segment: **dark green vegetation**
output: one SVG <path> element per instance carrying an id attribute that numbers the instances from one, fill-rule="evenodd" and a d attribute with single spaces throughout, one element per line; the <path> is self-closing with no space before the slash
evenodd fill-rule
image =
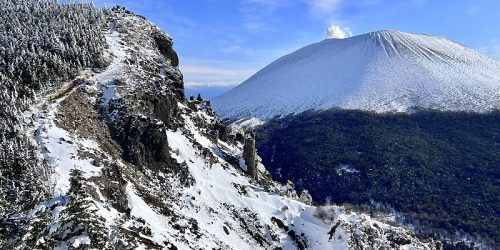
<path id="1" fill-rule="evenodd" d="M 359 205 L 381 204 L 404 213 L 410 222 L 417 225 L 421 234 L 438 234 L 443 237 L 452 237 L 455 232 L 468 233 L 475 238 L 494 242 L 500 235 L 500 112 L 483 114 L 422 111 L 415 114 L 379 114 L 357 111 L 332 110 L 320 112 L 308 112 L 295 116 L 272 120 L 257 131 L 258 152 L 274 177 L 280 181 L 292 180 L 298 189 L 308 189 L 316 202 L 324 202 L 330 200 L 336 203 L 351 203 Z"/>
<path id="2" fill-rule="evenodd" d="M 106 228 L 103 226 L 101 221 L 92 215 L 97 211 L 89 199 L 89 194 L 85 191 L 85 185 L 87 181 L 83 176 L 82 170 L 72 169 L 70 175 L 70 189 L 67 195 L 51 204 L 47 202 L 38 210 L 31 222 L 32 231 L 38 233 L 34 234 L 30 234 L 26 241 L 27 246 L 36 246 L 46 249 L 55 249 L 64 241 L 71 242 L 72 238 L 83 235 L 87 235 L 92 243 L 91 247 L 94 249 L 105 249 L 107 240 Z M 66 203 L 67 207 L 59 214 L 59 224 L 57 230 L 52 230 L 50 223 L 52 215 L 50 205 L 54 207 L 62 203 Z"/>
<path id="3" fill-rule="evenodd" d="M 22 118 L 22 114 L 34 100 L 36 96 L 61 85 L 65 81 L 72 79 L 79 70 L 86 67 L 102 67 L 101 55 L 107 44 L 102 31 L 105 24 L 105 13 L 90 4 L 61 4 L 54 0 L 1 0 L 0 5 L 0 197 L 0 246 L 10 249 L 9 244 L 15 245 L 19 236 L 25 234 L 29 227 L 20 215 L 35 204 L 45 199 L 48 193 L 48 187 L 44 181 L 50 173 L 39 160 L 36 147 L 26 133 L 24 127 L 31 117 Z"/>

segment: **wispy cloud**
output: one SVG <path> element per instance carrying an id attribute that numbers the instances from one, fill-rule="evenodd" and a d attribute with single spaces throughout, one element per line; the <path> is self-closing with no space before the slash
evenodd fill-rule
<path id="1" fill-rule="evenodd" d="M 349 36 L 350 32 L 348 27 L 336 30 L 331 28 L 336 26 L 332 24 L 343 24 L 341 12 L 341 9 L 346 0 L 241 0 L 242 7 L 241 10 L 244 14 L 246 18 L 244 26 L 249 29 L 260 30 L 267 30 L 271 29 L 273 20 L 272 21 L 273 15 L 278 9 L 293 6 L 300 6 L 304 9 L 306 9 L 311 17 L 322 22 L 325 26 L 329 26 L 330 30 L 327 33 L 327 37 L 332 38 L 344 38 Z M 376 4 L 381 0 L 363 0 L 356 2 L 356 4 L 367 5 Z M 235 47 L 231 48 L 227 48 L 231 51 L 235 51 Z"/>
<path id="2" fill-rule="evenodd" d="M 256 69 L 242 68 L 236 67 L 229 62 L 218 62 L 192 59 L 181 64 L 181 69 L 185 77 L 185 87 L 193 89 L 228 87 L 236 86 L 248 78 L 256 72 Z"/>
<path id="3" fill-rule="evenodd" d="M 245 4 L 256 4 L 265 5 L 273 7 L 277 7 L 290 5 L 293 1 L 294 0 L 243 0 L 242 2 Z"/>
<path id="4" fill-rule="evenodd" d="M 266 65 L 276 59 L 282 56 L 292 52 L 301 47 L 301 45 L 265 49 L 261 48 L 248 48 L 237 45 L 230 45 L 220 50 L 226 53 L 240 54 L 245 58 L 252 58 L 252 60 L 215 60 L 196 58 L 181 58 L 180 68 L 184 75 L 185 88 L 198 89 L 228 87 L 232 87 L 241 83 L 250 77 Z"/>
<path id="5" fill-rule="evenodd" d="M 477 14 L 480 8 L 478 5 L 474 5 L 470 7 L 469 7 L 467 11 L 469 15 L 473 16 Z"/>
<path id="6" fill-rule="evenodd" d="M 270 23 L 274 22 L 276 18 L 274 12 L 279 8 L 293 5 L 296 2 L 293 0 L 240 0 L 240 12 L 244 15 L 244 20 L 243 27 L 247 29 L 254 30 L 269 30 L 271 27 Z"/>
<path id="7" fill-rule="evenodd" d="M 240 45 L 234 44 L 235 45 L 231 45 L 223 48 L 220 50 L 227 53 L 235 52 L 238 52 L 242 50 L 243 50 Z"/>
<path id="8" fill-rule="evenodd" d="M 251 29 L 269 29 L 270 27 L 269 22 L 272 17 L 274 12 L 280 8 L 283 8 L 297 5 L 301 5 L 308 9 L 310 16 L 324 21 L 327 23 L 335 22 L 339 15 L 338 11 L 341 4 L 346 0 L 241 0 L 242 9 L 241 10 L 244 14 L 247 20 L 246 19 L 245 27 Z"/>
<path id="9" fill-rule="evenodd" d="M 311 15 L 318 18 L 323 19 L 325 19 L 329 21 L 333 21 L 335 20 L 330 20 L 336 18 L 338 14 L 337 12 L 339 8 L 343 1 L 344 0 L 306 0 L 306 2 L 309 6 Z"/>
<path id="10" fill-rule="evenodd" d="M 219 88 L 228 88 L 237 86 L 238 84 L 233 83 L 229 82 L 185 82 L 185 88 L 190 89 L 196 89 L 198 90 L 202 89 Z"/>

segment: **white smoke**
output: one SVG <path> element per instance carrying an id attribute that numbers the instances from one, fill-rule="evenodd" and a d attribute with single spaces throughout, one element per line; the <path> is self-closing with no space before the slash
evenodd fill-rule
<path id="1" fill-rule="evenodd" d="M 326 32 L 325 32 L 328 39 L 333 39 L 331 38 L 339 39 L 343 39 L 349 37 L 350 37 L 353 35 L 349 28 L 347 27 L 342 28 L 342 27 L 335 25 L 331 25 L 331 26 L 327 28 Z"/>

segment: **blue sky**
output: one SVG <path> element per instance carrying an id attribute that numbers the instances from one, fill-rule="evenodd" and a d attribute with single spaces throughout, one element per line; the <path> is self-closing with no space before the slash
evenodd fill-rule
<path id="1" fill-rule="evenodd" d="M 490 0 L 256 0 L 93 0 L 98 5 L 121 5 L 138 14 L 146 17 L 159 26 L 174 38 L 174 48 L 180 56 L 181 62 L 180 66 L 185 78 L 186 92 L 191 95 L 201 92 L 204 97 L 213 97 L 234 87 L 271 62 L 306 45 L 320 41 L 326 38 L 328 34 L 337 37 L 363 34 L 372 31 L 387 29 L 394 29 L 410 32 L 444 36 L 500 60 L 500 1 Z"/>

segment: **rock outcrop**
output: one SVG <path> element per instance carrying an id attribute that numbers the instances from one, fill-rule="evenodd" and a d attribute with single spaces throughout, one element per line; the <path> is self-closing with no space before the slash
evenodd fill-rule
<path id="1" fill-rule="evenodd" d="M 243 156 L 245 163 L 247 167 L 247 173 L 252 179 L 256 180 L 257 178 L 257 167 L 256 156 L 255 137 L 255 133 L 251 132 L 249 132 L 245 137 L 243 151 Z"/>
<path id="2" fill-rule="evenodd" d="M 164 125 L 158 125 L 154 123 L 147 117 L 142 117 L 128 116 L 117 124 L 113 124 L 112 130 L 114 130 L 115 140 L 122 146 L 123 154 L 123 158 L 132 164 L 137 166 L 148 167 L 151 169 L 158 170 L 164 168 L 172 164 L 165 127 Z"/>
<path id="3" fill-rule="evenodd" d="M 209 102 L 200 98 L 190 101 L 184 100 L 182 76 L 177 66 L 178 60 L 172 48 L 172 39 L 145 19 L 121 8 L 106 11 L 107 25 L 105 35 L 109 48 L 103 56 L 110 62 L 106 69 L 82 75 L 84 82 L 50 100 L 44 99 L 31 109 L 34 116 L 29 132 L 40 149 L 39 157 L 48 171 L 46 175 L 37 177 L 45 183 L 51 198 L 40 203 L 32 204 L 30 209 L 15 219 L 27 221 L 26 232 L 15 232 L 16 236 L 0 242 L 8 242 L 2 249 L 92 248 L 103 249 L 364 249 L 371 247 L 433 249 L 438 245 L 434 241 L 424 242 L 412 235 L 411 231 L 372 220 L 369 216 L 346 211 L 338 206 L 327 207 L 323 217 L 318 216 L 307 195 L 298 196 L 293 185 L 281 185 L 273 181 L 256 153 L 254 133 L 232 133 L 212 110 Z M 399 243 L 392 244 L 387 235 L 394 235 Z M 88 221 L 92 222 L 92 227 L 86 226 Z M 1 228 L 15 229 L 10 225 Z"/>
<path id="4" fill-rule="evenodd" d="M 313 199 L 312 197 L 307 190 L 303 190 L 300 195 L 299 198 L 300 201 L 308 205 L 312 205 L 313 203 Z"/>

